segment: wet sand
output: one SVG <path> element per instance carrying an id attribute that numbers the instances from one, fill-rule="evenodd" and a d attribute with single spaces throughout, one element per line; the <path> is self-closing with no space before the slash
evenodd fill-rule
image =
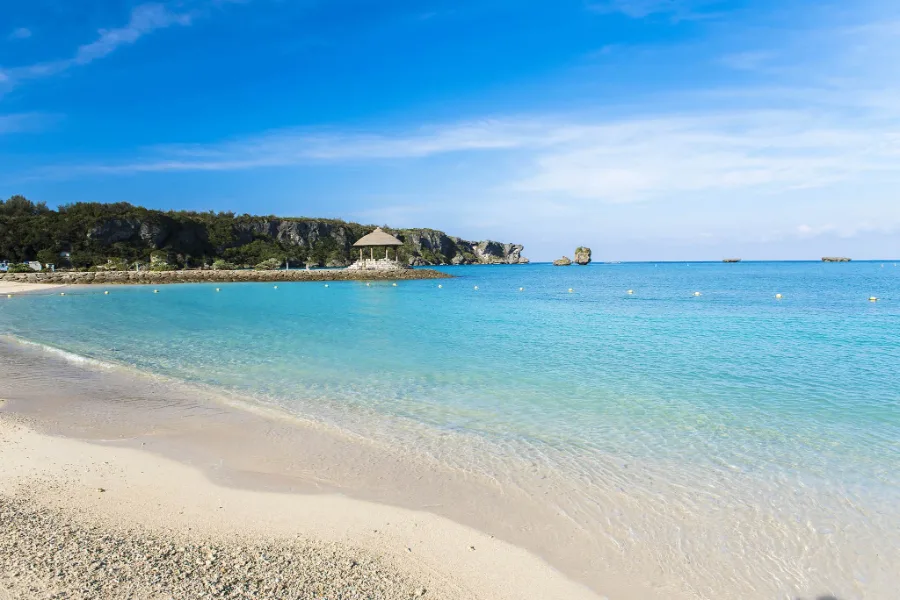
<path id="1" fill-rule="evenodd" d="M 0 279 L 0 295 L 12 295 L 28 293 L 38 293 L 43 292 L 58 291 L 59 288 L 66 287 L 65 284 L 35 283 L 29 283 Z"/>

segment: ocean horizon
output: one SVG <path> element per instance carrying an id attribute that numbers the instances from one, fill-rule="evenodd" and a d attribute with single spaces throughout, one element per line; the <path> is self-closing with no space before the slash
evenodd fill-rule
<path id="1" fill-rule="evenodd" d="M 388 282 L 183 284 L 160 287 L 157 295 L 148 286 L 74 287 L 65 292 L 0 300 L 0 334 L 53 351 L 89 369 L 126 368 L 196 386 L 397 448 L 412 457 L 425 457 L 543 503 L 582 532 L 585 551 L 626 572 L 628 563 L 665 566 L 659 580 L 701 591 L 698 597 L 745 589 L 745 597 L 778 597 L 800 593 L 832 593 L 840 598 L 877 597 L 895 588 L 900 556 L 900 269 L 891 262 L 747 261 L 735 263 L 683 261 L 606 263 L 565 267 L 542 265 L 444 267 L 454 279 Z"/>

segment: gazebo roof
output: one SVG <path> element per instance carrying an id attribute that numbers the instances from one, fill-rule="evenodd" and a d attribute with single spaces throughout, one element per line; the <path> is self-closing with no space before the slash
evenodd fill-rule
<path id="1" fill-rule="evenodd" d="M 393 236 L 385 232 L 380 228 L 376 228 L 374 231 L 359 239 L 354 245 L 354 247 L 388 246 L 402 246 L 404 243 Z"/>

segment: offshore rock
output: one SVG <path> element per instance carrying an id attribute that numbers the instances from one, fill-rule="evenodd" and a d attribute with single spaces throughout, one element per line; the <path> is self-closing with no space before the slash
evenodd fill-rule
<path id="1" fill-rule="evenodd" d="M 590 248 L 584 247 L 579 246 L 575 251 L 575 255 L 574 262 L 579 265 L 585 266 L 591 262 L 591 257 L 592 253 Z"/>
<path id="2" fill-rule="evenodd" d="M 559 259 L 553 261 L 553 265 L 556 266 L 570 266 L 573 262 L 567 257 L 564 256 Z"/>

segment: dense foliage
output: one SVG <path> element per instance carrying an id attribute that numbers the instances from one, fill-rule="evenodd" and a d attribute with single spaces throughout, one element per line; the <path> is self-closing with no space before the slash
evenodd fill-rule
<path id="1" fill-rule="evenodd" d="M 45 203 L 34 203 L 21 196 L 14 196 L 5 201 L 0 200 L 0 259 L 16 263 L 32 260 L 77 268 L 119 268 L 139 262 L 160 270 L 167 266 L 196 267 L 218 263 L 240 266 L 292 264 L 322 264 L 348 262 L 353 242 L 372 228 L 336 220 L 310 219 L 284 219 L 210 212 L 157 211 L 122 203 L 78 203 L 61 206 L 56 210 L 49 209 Z M 273 221 L 280 224 L 294 224 L 298 231 L 310 233 L 307 238 L 287 239 L 269 230 Z"/>

